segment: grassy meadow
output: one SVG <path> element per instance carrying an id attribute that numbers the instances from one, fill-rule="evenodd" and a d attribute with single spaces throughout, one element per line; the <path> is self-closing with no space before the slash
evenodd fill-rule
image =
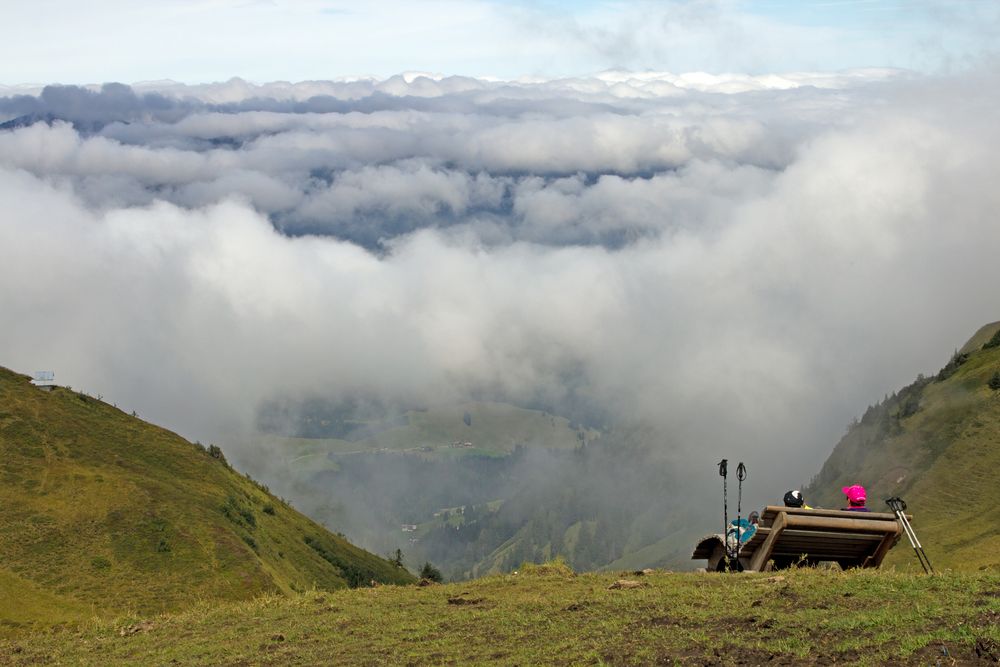
<path id="1" fill-rule="evenodd" d="M 994 573 L 918 576 L 886 570 L 845 572 L 805 568 L 776 574 L 617 573 L 573 575 L 563 564 L 528 566 L 517 573 L 452 584 L 425 586 L 387 586 L 331 592 L 311 591 L 295 597 L 262 597 L 252 601 L 198 606 L 181 613 L 157 616 L 131 616 L 0 642 L 0 666 L 51 663 L 82 665 L 137 664 L 237 665 L 422 664 L 665 664 L 698 665 L 773 664 L 783 665 L 994 664 L 1000 655 L 1000 576 Z M 613 588 L 623 578 L 629 587 Z"/>

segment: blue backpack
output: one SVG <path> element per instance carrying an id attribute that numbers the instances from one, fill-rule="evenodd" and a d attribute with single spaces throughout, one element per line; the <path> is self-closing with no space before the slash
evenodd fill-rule
<path id="1" fill-rule="evenodd" d="M 727 531 L 727 542 L 735 542 L 738 534 L 740 544 L 744 544 L 751 539 L 756 532 L 757 526 L 751 523 L 746 519 L 734 519 L 730 522 L 732 527 Z"/>

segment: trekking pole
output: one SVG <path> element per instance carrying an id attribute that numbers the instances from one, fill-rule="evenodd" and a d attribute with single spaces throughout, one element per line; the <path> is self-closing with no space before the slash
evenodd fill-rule
<path id="1" fill-rule="evenodd" d="M 724 518 L 723 541 L 725 566 L 728 571 L 730 563 L 728 541 L 728 519 L 727 496 L 727 459 L 723 459 L 718 464 L 720 477 L 721 475 L 723 479 L 724 499 Z"/>
<path id="2" fill-rule="evenodd" d="M 742 484 L 747 476 L 746 468 L 743 462 L 739 462 L 737 469 L 738 489 L 738 514 L 736 532 L 736 543 L 734 549 L 735 553 L 736 569 L 741 572 L 742 570 L 739 560 L 739 554 L 741 546 L 741 535 L 742 531 L 741 518 Z"/>
<path id="3" fill-rule="evenodd" d="M 896 516 L 898 521 L 906 534 L 926 574 L 934 574 L 933 568 L 908 519 L 905 514 L 907 506 L 905 502 L 899 497 L 893 497 L 886 500 L 886 503 Z"/>

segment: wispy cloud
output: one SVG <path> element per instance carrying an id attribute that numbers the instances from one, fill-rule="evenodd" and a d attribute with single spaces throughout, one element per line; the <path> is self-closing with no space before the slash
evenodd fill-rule
<path id="1" fill-rule="evenodd" d="M 413 70 L 497 77 L 580 75 L 616 67 L 675 71 L 761 72 L 891 66 L 935 72 L 997 51 L 998 5 L 986 2 L 947 3 L 929 0 L 911 3 L 869 0 L 754 3 L 718 0 L 674 0 L 670 2 L 500 3 L 489 0 L 429 0 L 418 3 L 382 0 L 360 4 L 325 0 L 258 2 L 227 0 L 204 2 L 177 0 L 139 5 L 118 0 L 103 0 L 85 4 L 48 0 L 43 3 L 20 3 L 6 8 L 0 36 L 8 51 L 20 56 L 0 61 L 0 82 L 11 84 L 38 81 L 73 83 L 175 79 L 190 82 L 225 80 L 235 75 L 258 81 L 314 79 L 371 74 L 383 78 L 400 71 Z"/>

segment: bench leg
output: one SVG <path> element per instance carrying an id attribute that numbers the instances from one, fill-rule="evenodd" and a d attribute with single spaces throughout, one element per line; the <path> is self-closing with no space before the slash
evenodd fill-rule
<path id="1" fill-rule="evenodd" d="M 781 512 L 775 518 L 771 526 L 771 531 L 765 540 L 758 548 L 754 554 L 750 564 L 750 571 L 759 572 L 769 560 L 777 539 L 784 530 L 786 523 L 786 513 Z"/>

